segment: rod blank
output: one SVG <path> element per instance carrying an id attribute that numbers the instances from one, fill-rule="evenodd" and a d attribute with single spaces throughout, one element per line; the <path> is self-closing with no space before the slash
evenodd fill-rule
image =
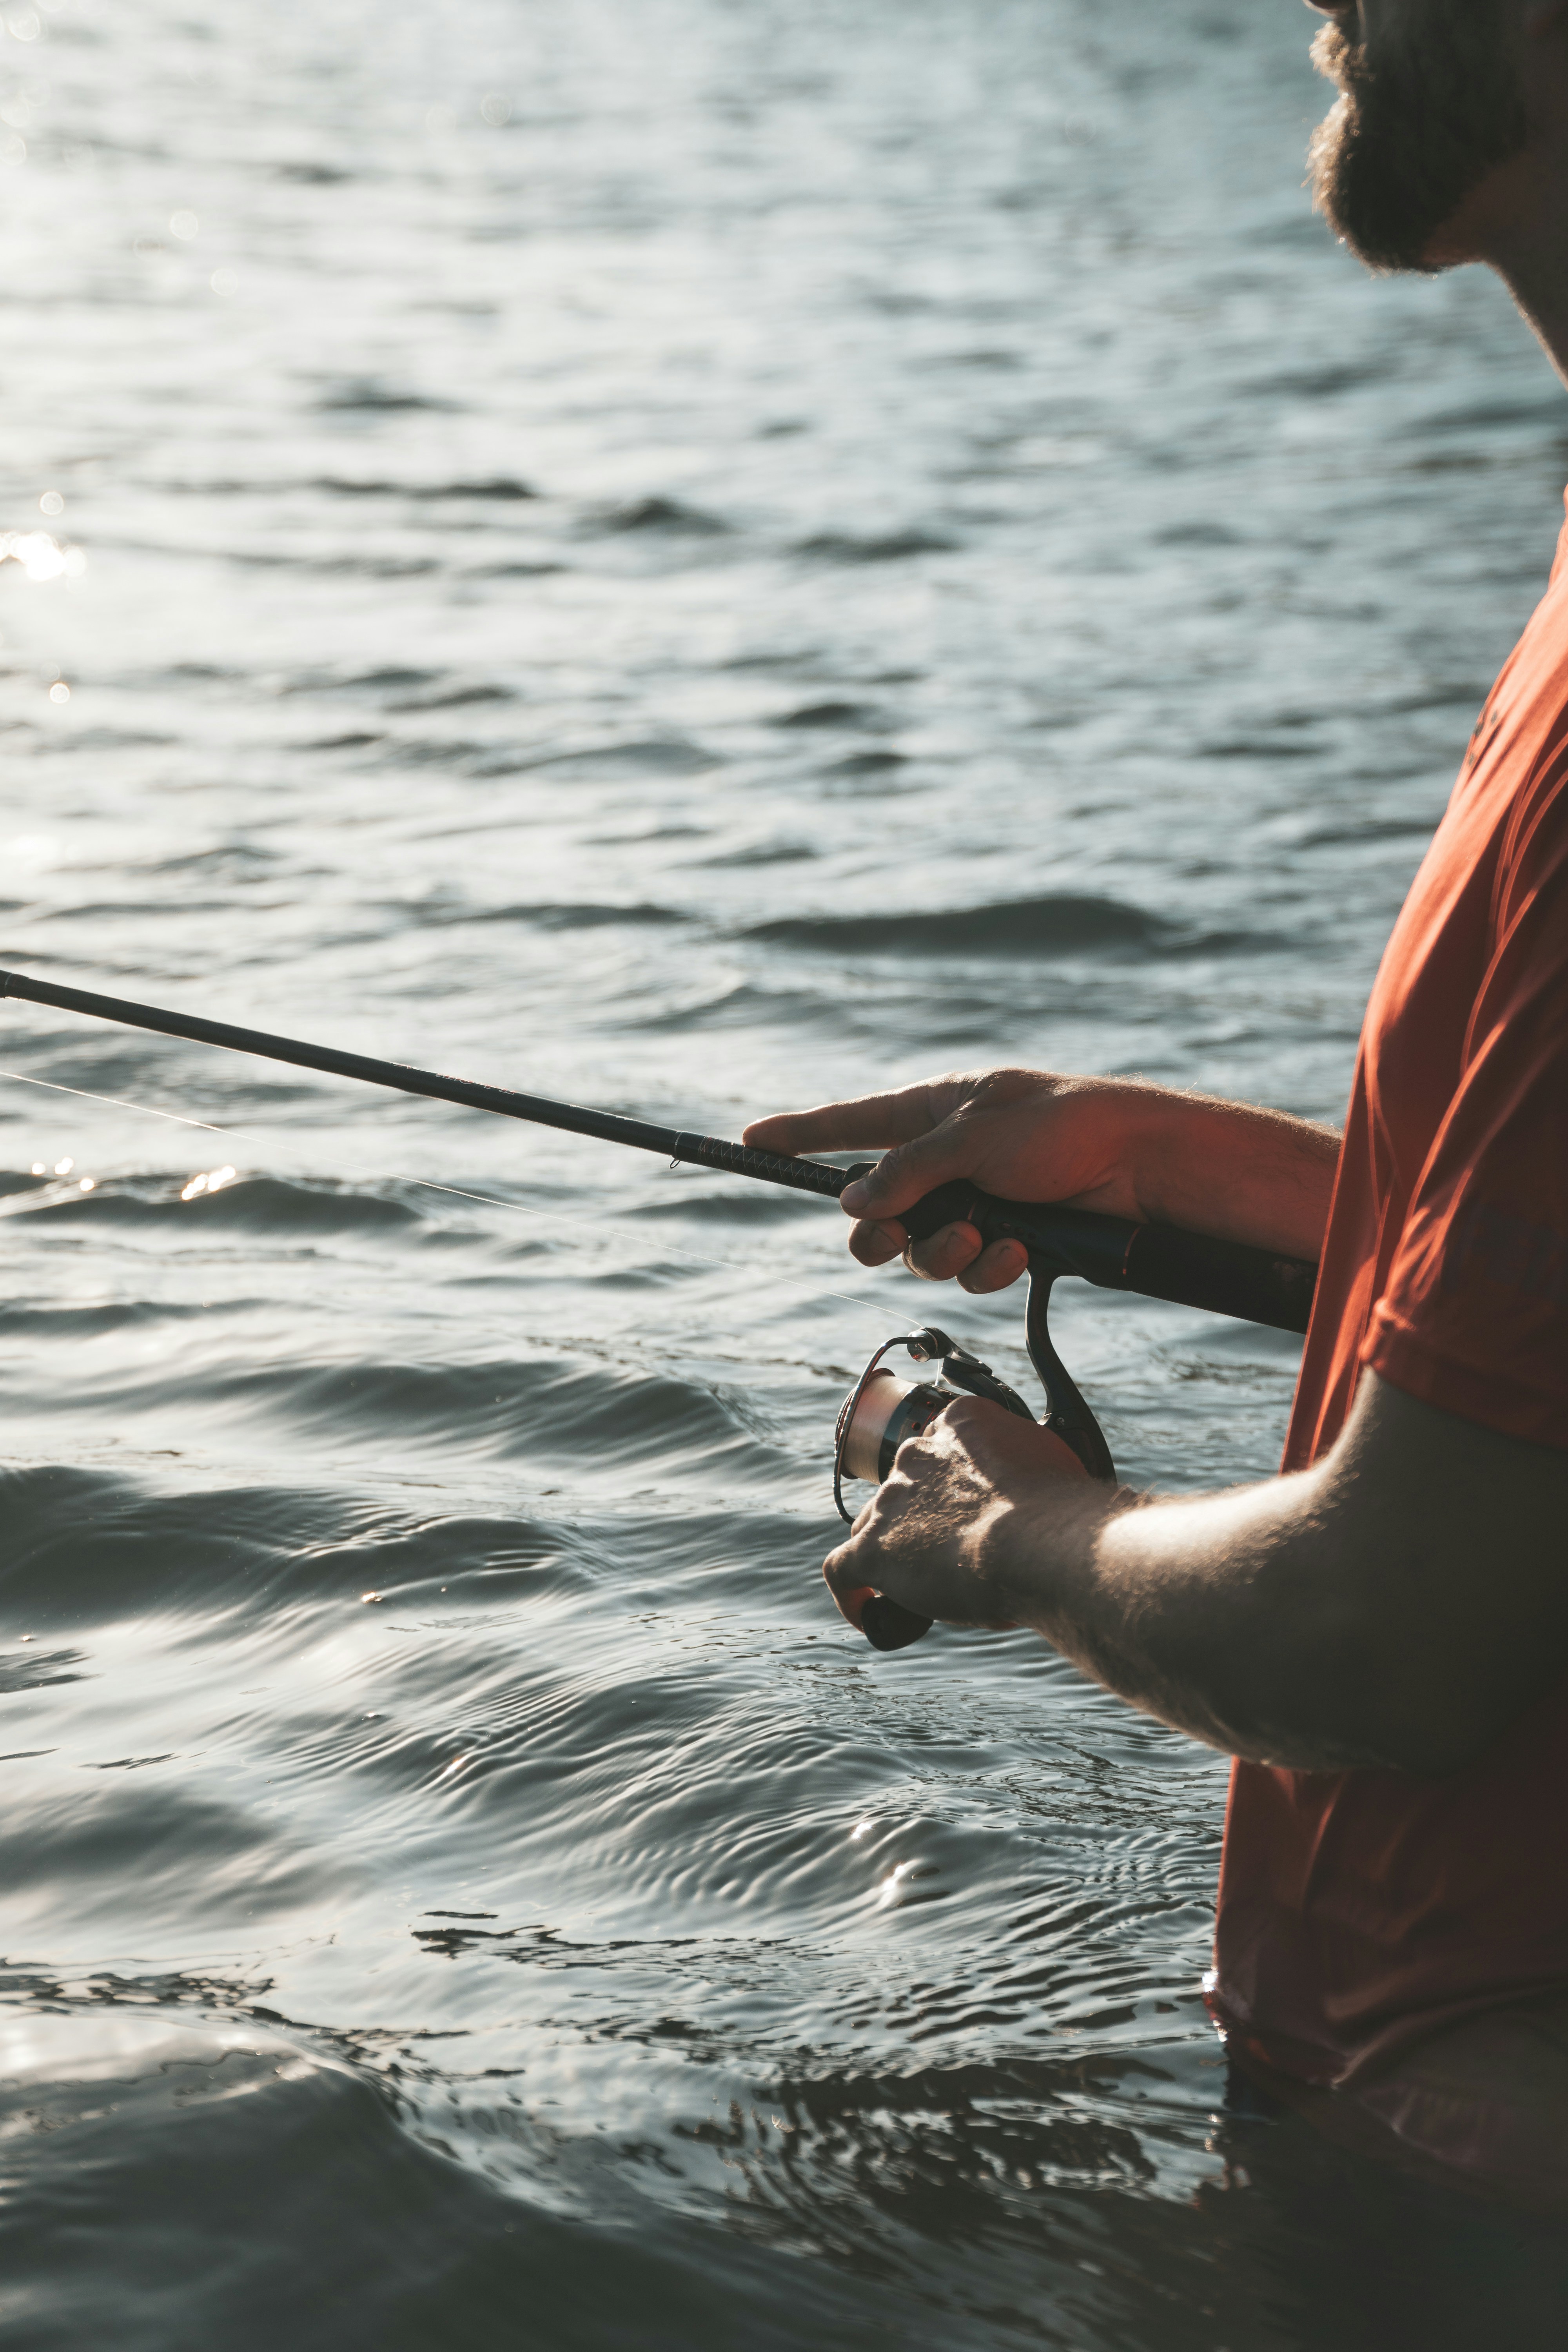
<path id="1" fill-rule="evenodd" d="M 49 982 L 9 971 L 0 971 L 0 997 L 9 997 L 458 1105 L 585 1136 L 835 1198 L 848 1180 L 843 1171 L 815 1162 L 753 1151 L 747 1147 L 689 1134 L 643 1120 L 458 1078 L 395 1063 Z"/>

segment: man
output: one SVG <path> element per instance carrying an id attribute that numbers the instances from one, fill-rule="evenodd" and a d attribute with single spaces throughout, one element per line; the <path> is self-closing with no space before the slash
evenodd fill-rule
<path id="1" fill-rule="evenodd" d="M 1090 1483 L 1058 1441 L 980 1402 L 957 1402 L 899 1462 L 825 1574 L 852 1623 L 871 1590 L 947 1622 L 1030 1625 L 1115 1693 L 1236 1758 L 1220 1891 L 1212 2004 L 1232 2046 L 1266 2082 L 1331 2121 L 1492 2189 L 1568 2210 L 1568 531 L 1549 591 L 1484 709 L 1452 800 L 1393 936 L 1369 1007 L 1343 1139 L 1282 1116 L 1129 1083 L 999 1070 L 762 1122 L 748 1139 L 789 1152 L 891 1146 L 875 1173 L 845 1193 L 856 1256 L 875 1266 L 905 1248 L 900 1213 L 942 1181 L 966 1174 L 994 1192 L 1161 1220 L 1323 1261 L 1281 1476 L 1199 1498 L 1141 1497 Z M 1316 200 L 1339 235 L 1374 268 L 1431 271 L 1479 259 L 1500 270 L 1563 376 L 1568 377 L 1568 0 L 1322 0 L 1315 60 L 1342 93 L 1311 145 Z M 912 1253 L 916 1271 L 986 1292 L 1017 1279 L 1024 1254 L 958 1225 Z"/>

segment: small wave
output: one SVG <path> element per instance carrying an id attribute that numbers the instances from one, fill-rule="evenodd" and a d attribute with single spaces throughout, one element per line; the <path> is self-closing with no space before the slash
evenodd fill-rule
<path id="1" fill-rule="evenodd" d="M 0 1694 L 12 1695 L 80 1681 L 90 1677 L 79 1670 L 86 1665 L 86 1654 L 73 1649 L 42 1652 L 28 1649 L 16 1655 L 0 1656 Z"/>
<path id="2" fill-rule="evenodd" d="M 478 684 L 467 687 L 453 687 L 447 690 L 392 704 L 387 707 L 396 713 L 431 712 L 473 705 L 510 701 L 515 698 L 510 689 L 492 684 Z"/>
<path id="3" fill-rule="evenodd" d="M 849 754 L 833 763 L 826 772 L 830 778 L 855 779 L 889 774 L 908 763 L 906 755 L 893 751 L 877 750 Z"/>
<path id="4" fill-rule="evenodd" d="M 798 1213 L 799 1195 L 759 1185 L 744 1192 L 702 1192 L 699 1203 L 703 1226 L 718 1225 L 748 1228 L 790 1223 Z M 626 1224 L 651 1223 L 689 1227 L 694 1203 L 689 1195 L 670 1200 L 647 1202 L 622 1213 Z M 4 1310 L 0 1310 L 0 1329 L 7 1325 Z"/>
<path id="5" fill-rule="evenodd" d="M 42 926 L 59 923 L 97 925 L 145 914 L 146 899 L 108 900 L 85 899 L 70 905 L 37 909 L 34 919 Z M 181 910 L 184 916 L 233 913 L 231 898 L 201 898 L 182 895 Z M 155 866 L 148 870 L 156 873 L 159 869 Z"/>
<path id="6" fill-rule="evenodd" d="M 1516 426 L 1542 426 L 1561 432 L 1563 422 L 1563 404 L 1561 391 L 1555 387 L 1539 398 L 1516 399 L 1494 398 L 1437 411 L 1420 421 L 1426 430 L 1473 432 Z"/>
<path id="7" fill-rule="evenodd" d="M 190 1412 L 238 1407 L 278 1418 L 312 1443 L 334 1445 L 349 1434 L 405 1452 L 423 1444 L 449 1457 L 454 1448 L 528 1465 L 531 1475 L 565 1465 L 585 1469 L 600 1486 L 618 1471 L 679 1464 L 684 1475 L 710 1474 L 721 1465 L 731 1480 L 748 1458 L 755 1468 L 778 1453 L 775 1440 L 758 1433 L 748 1400 L 670 1373 L 616 1371 L 553 1358 L 454 1365 L 369 1360 L 275 1370 L 170 1374 L 113 1393 L 112 1409 L 120 1412 L 135 1400 Z"/>
<path id="8" fill-rule="evenodd" d="M 189 1219 L 258 1233 L 336 1233 L 402 1227 L 420 1223 L 418 1212 L 386 1193 L 320 1183 L 312 1185 L 269 1177 L 243 1178 L 185 1202 L 181 1196 L 186 1179 L 171 1176 L 153 1188 L 144 1183 L 103 1183 L 89 1193 L 40 1184 L 35 1209 L 15 1192 L 6 1196 L 9 1214 L 26 1213 L 57 1220 L 135 1226 L 157 1225 Z"/>
<path id="9" fill-rule="evenodd" d="M 390 384 L 378 378 L 354 378 L 340 382 L 323 392 L 312 404 L 320 411 L 353 413 L 396 413 L 414 412 L 455 413 L 458 404 Z"/>
<path id="10" fill-rule="evenodd" d="M 328 577 L 347 576 L 393 580 L 425 577 L 442 568 L 435 557 L 382 557 L 357 555 L 307 560 L 297 556 L 230 556 L 228 561 L 276 564 Z"/>
<path id="11" fill-rule="evenodd" d="M 494 778 L 524 775 L 579 777 L 589 782 L 628 777 L 685 776 L 704 773 L 720 764 L 714 756 L 683 737 L 642 739 L 570 750 L 516 750 L 505 741 L 413 736 L 387 742 L 382 763 L 388 766 L 451 768 L 469 777 Z"/>
<path id="12" fill-rule="evenodd" d="M 605 902 L 561 903 L 512 903 L 490 907 L 445 903 L 391 902 L 385 911 L 417 929 L 464 928 L 470 926 L 513 924 L 553 931 L 623 927 L 671 927 L 689 919 L 679 910 L 647 902 L 620 905 Z"/>
<path id="13" fill-rule="evenodd" d="M 125 1906 L 127 1884 L 132 1882 L 147 1908 L 177 1904 L 185 1919 L 236 1921 L 294 1909 L 333 1890 L 333 1863 L 327 1855 L 292 1848 L 277 1830 L 234 1803 L 193 1792 L 169 1779 L 136 1785 L 110 1780 L 58 1796 L 34 1796 L 24 1818 L 0 1829 L 0 1861 L 10 1899 L 43 1894 L 64 1879 L 70 1886 L 73 1915 L 78 1920 L 112 1917 Z"/>
<path id="14" fill-rule="evenodd" d="M 663 496 L 651 496 L 603 509 L 590 519 L 588 528 L 605 534 L 619 535 L 650 531 L 709 538 L 728 535 L 731 526 L 721 519 L 679 499 Z"/>
<path id="15" fill-rule="evenodd" d="M 521 560 L 502 562 L 463 567 L 459 576 L 468 580 L 535 579 L 558 574 L 568 568 L 558 562 Z"/>
<path id="16" fill-rule="evenodd" d="M 464 739 L 416 737 L 389 740 L 380 766 L 450 768 L 464 773 L 475 773 L 494 748 L 481 741 Z M 365 739 L 377 741 L 384 740 L 379 736 Z"/>
<path id="17" fill-rule="evenodd" d="M 7 1538 L 0 1564 L 0 1601 L 6 1622 L 25 1629 L 45 1610 L 97 1624 L 157 1609 L 172 1620 L 188 1613 L 204 1620 L 220 1603 L 242 1610 L 357 1598 L 364 1590 L 454 1579 L 454 1547 L 482 1562 L 485 1577 L 550 1563 L 559 1549 L 558 1533 L 528 1521 L 438 1517 L 423 1524 L 351 1496 L 304 1490 L 297 1483 L 165 1492 L 104 1473 L 58 1465 L 0 1472 L 0 1499 Z"/>
<path id="18" fill-rule="evenodd" d="M 168 1323 L 197 1320 L 206 1310 L 199 1307 L 163 1301 L 131 1300 L 87 1306 L 38 1307 L 0 1303 L 0 1333 L 9 1337 L 34 1336 L 46 1340 L 65 1339 L 76 1342 L 128 1330 L 144 1329 Z M 0 1199 L 28 1185 L 26 1181 L 0 1176 Z"/>
<path id="19" fill-rule="evenodd" d="M 1205 740 L 1197 748 L 1198 757 L 1217 760 L 1255 760 L 1272 762 L 1286 760 L 1319 758 L 1324 749 L 1320 740 L 1281 733 L 1259 733 L 1256 735 L 1240 734 Z"/>
<path id="20" fill-rule="evenodd" d="M 832 729 L 845 727 L 861 727 L 877 724 L 882 716 L 870 706 L 845 700 L 825 700 L 803 706 L 775 718 L 773 723 L 780 729 L 794 730 Z"/>
<path id="21" fill-rule="evenodd" d="M 1332 400 L 1342 395 L 1390 382 L 1394 370 L 1389 359 L 1381 354 L 1373 360 L 1288 370 L 1247 383 L 1241 388 L 1246 396 L 1265 404 L 1300 402 L 1310 404 Z"/>
<path id="22" fill-rule="evenodd" d="M 1227 526 L 1210 520 L 1194 520 L 1168 527 L 1154 534 L 1154 544 L 1172 547 L 1226 548 L 1245 544 L 1240 534 Z"/>
<path id="23" fill-rule="evenodd" d="M 426 502 L 458 501 L 508 503 L 536 500 L 542 494 L 531 485 L 513 476 L 504 476 L 433 483 L 401 482 L 384 478 L 321 477 L 308 487 L 338 497 L 385 497 Z"/>
<path id="24" fill-rule="evenodd" d="M 153 861 L 142 870 L 159 875 L 205 875 L 241 880 L 246 879 L 248 869 L 275 867 L 285 861 L 283 852 L 252 842 L 232 842 L 207 850 L 186 852 Z"/>
<path id="25" fill-rule="evenodd" d="M 784 841 L 759 844 L 732 852 L 719 854 L 696 862 L 704 867 L 740 869 L 815 860 L 822 854 L 817 849 L 805 843 Z"/>
<path id="26" fill-rule="evenodd" d="M 1357 820 L 1350 818 L 1340 824 L 1319 826 L 1300 835 L 1300 846 L 1304 849 L 1337 846 L 1364 846 L 1384 842 L 1429 839 L 1433 829 L 1432 818 L 1426 814 L 1399 818 Z"/>
<path id="27" fill-rule="evenodd" d="M 99 726 L 80 729 L 63 740 L 77 753 L 161 747 L 179 741 L 179 737 L 153 731 Z"/>
<path id="28" fill-rule="evenodd" d="M 891 533 L 864 536 L 837 532 L 819 533 L 797 543 L 795 552 L 806 558 L 846 564 L 870 564 L 903 561 L 924 555 L 954 552 L 960 543 L 950 537 L 933 531 L 912 529 Z"/>
<path id="29" fill-rule="evenodd" d="M 231 548 L 224 550 L 223 562 L 237 568 L 257 570 L 285 570 L 328 578 L 346 576 L 383 579 L 397 579 L 425 576 L 441 568 L 435 557 L 372 557 L 351 555 L 314 558 L 293 551 L 277 552 L 267 550 Z"/>
<path id="30" fill-rule="evenodd" d="M 698 1034 L 709 1031 L 752 1030 L 761 1023 L 799 1040 L 808 1036 L 837 1050 L 854 1035 L 855 1024 L 837 987 L 820 987 L 766 990 L 742 982 L 728 984 L 696 1002 L 637 1013 L 626 1018 L 623 1024 L 628 1034 L 665 1035 Z"/>
<path id="31" fill-rule="evenodd" d="M 521 923 L 549 930 L 572 930 L 622 926 L 658 927 L 679 924 L 688 919 L 676 910 L 650 903 L 621 905 L 592 903 L 514 905 L 436 918 L 451 923 Z"/>
<path id="32" fill-rule="evenodd" d="M 447 673 L 406 667 L 385 667 L 368 671 L 341 675 L 307 673 L 284 684 L 279 691 L 286 696 L 303 694 L 348 694 L 410 691 L 422 687 L 439 685 Z"/>
<path id="33" fill-rule="evenodd" d="M 1057 894 L 974 908 L 918 912 L 789 918 L 754 926 L 741 935 L 776 945 L 832 953 L 947 955 L 1047 959 L 1058 955 L 1099 950 L 1156 951 L 1174 938 L 1173 928 L 1153 915 L 1118 901 L 1086 896 Z"/>
<path id="34" fill-rule="evenodd" d="M 636 774 L 684 775 L 703 772 L 719 764 L 713 756 L 685 738 L 666 737 L 608 744 L 597 749 L 563 752 L 516 763 L 521 769 L 534 768 L 557 773 L 611 776 L 622 773 Z"/>

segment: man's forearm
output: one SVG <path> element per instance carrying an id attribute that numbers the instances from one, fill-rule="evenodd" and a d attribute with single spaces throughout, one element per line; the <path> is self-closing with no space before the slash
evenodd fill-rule
<path id="1" fill-rule="evenodd" d="M 1321 1253 L 1342 1141 L 1336 1130 L 1262 1108 L 1151 1087 L 1136 1155 L 1141 1205 L 1151 1219 L 1297 1256 L 1315 1259 Z"/>
<path id="2" fill-rule="evenodd" d="M 1052 1478 L 1007 1482 L 974 1517 L 975 1573 L 995 1615 L 1030 1622 L 1086 1672 L 1159 1718 L 1230 1753 L 1310 1771 L 1375 1767 L 1439 1774 L 1471 1760 L 1568 1666 L 1568 1600 L 1561 1572 L 1561 1535 L 1568 1462 L 1552 1450 L 1506 1438 L 1417 1403 L 1367 1374 L 1341 1444 L 1311 1471 L 1214 1496 L 1146 1500 Z"/>
<path id="3" fill-rule="evenodd" d="M 1332 1675 L 1323 1669 L 1324 1631 L 1302 1607 L 1301 1559 L 1297 1481 L 1279 1481 L 1226 1495 L 1175 1499 L 1075 1490 L 1069 1501 L 1053 1492 L 1049 1510 L 1030 1509 L 1032 1498 L 1002 1507 L 982 1538 L 988 1559 L 984 1576 L 998 1616 L 1031 1625 L 1090 1677 L 1163 1722 L 1227 1753 L 1306 1770 L 1331 1770 L 1398 1762 L 1364 1726 L 1324 1719 Z"/>

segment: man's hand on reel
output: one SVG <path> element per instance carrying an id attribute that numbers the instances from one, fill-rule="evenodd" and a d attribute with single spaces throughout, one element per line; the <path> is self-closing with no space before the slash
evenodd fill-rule
<path id="1" fill-rule="evenodd" d="M 865 1602 L 879 1592 L 923 1617 L 1006 1631 L 1019 1621 L 1010 1612 L 1005 1569 L 1022 1517 L 1034 1520 L 1072 1509 L 1077 1486 L 1103 1496 L 1069 1447 L 1049 1431 L 987 1401 L 956 1399 L 923 1433 L 900 1446 L 890 1474 L 858 1516 L 849 1537 L 826 1561 L 823 1573 L 841 1614 L 858 1631 Z"/>

